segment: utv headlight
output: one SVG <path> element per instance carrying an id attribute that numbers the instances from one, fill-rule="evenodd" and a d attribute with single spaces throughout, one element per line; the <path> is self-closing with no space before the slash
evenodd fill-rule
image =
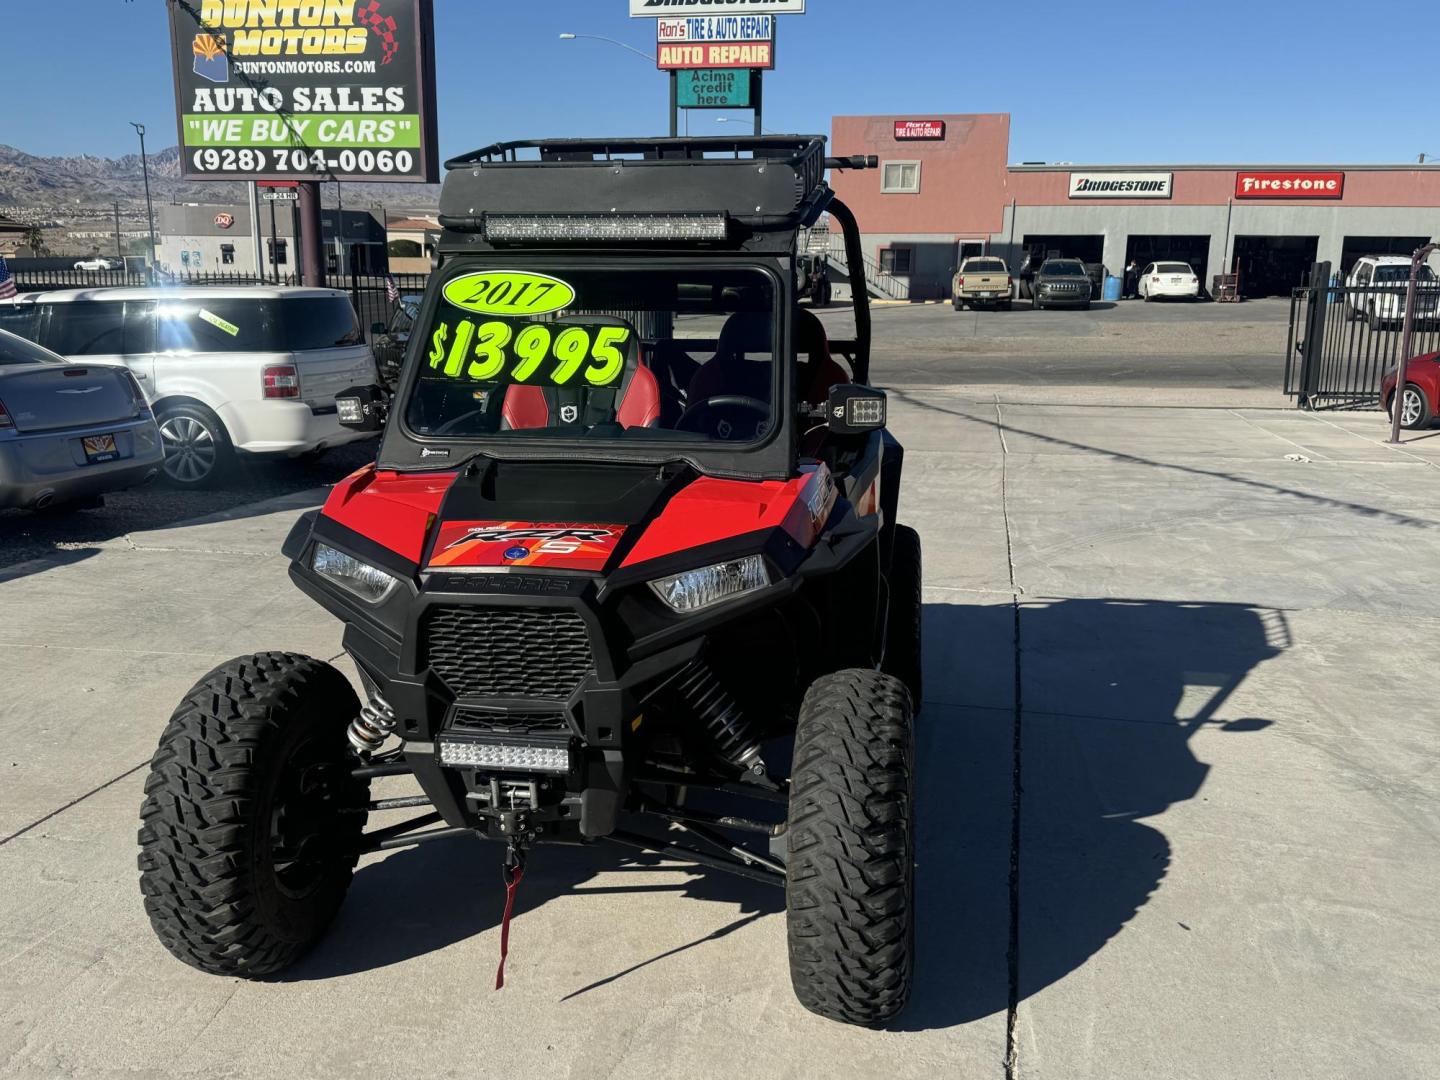
<path id="1" fill-rule="evenodd" d="M 345 590 L 371 603 L 380 601 L 398 581 L 395 577 L 369 564 L 322 543 L 316 543 L 312 558 L 312 569 Z"/>
<path id="2" fill-rule="evenodd" d="M 761 556 L 751 555 L 743 558 L 688 571 L 649 582 L 650 587 L 670 608 L 679 613 L 692 613 L 765 587 L 771 583 L 770 574 Z"/>

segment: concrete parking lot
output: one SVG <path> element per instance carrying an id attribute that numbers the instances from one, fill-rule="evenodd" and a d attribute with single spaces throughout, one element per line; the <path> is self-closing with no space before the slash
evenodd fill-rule
<path id="1" fill-rule="evenodd" d="M 805 1014 L 790 996 L 780 897 L 754 885 L 618 849 L 541 850 L 519 894 L 506 989 L 491 992 L 501 901 L 499 850 L 465 839 L 365 859 L 341 917 L 324 944 L 284 978 L 254 983 L 202 975 L 173 960 L 153 938 L 140 903 L 134 866 L 144 766 L 170 709 L 211 665 L 258 648 L 338 658 L 341 629 L 290 585 L 277 547 L 296 515 L 324 489 L 283 490 L 277 498 L 231 497 L 217 515 L 145 518 L 138 502 L 64 523 L 0 516 L 0 1076 L 1432 1077 L 1440 1059 L 1440 778 L 1435 769 L 1433 568 L 1440 561 L 1440 431 L 1385 446 L 1379 414 L 1322 415 L 1249 407 L 1134 406 L 1141 357 L 1115 349 L 1127 372 L 1107 402 L 1054 377 L 1000 391 L 966 385 L 965 355 L 917 344 L 912 376 L 896 341 L 928 342 L 975 317 L 945 307 L 877 311 L 877 378 L 892 386 L 893 427 L 908 449 L 902 516 L 920 529 L 925 544 L 927 696 L 920 716 L 918 982 L 911 1008 L 892 1031 L 862 1032 Z M 1188 316 L 1268 340 L 1263 305 L 1196 307 Z M 1091 313 L 1036 313 L 1074 328 L 1169 317 L 1136 304 Z M 1053 337 L 1056 359 L 1104 352 L 1079 338 Z"/>

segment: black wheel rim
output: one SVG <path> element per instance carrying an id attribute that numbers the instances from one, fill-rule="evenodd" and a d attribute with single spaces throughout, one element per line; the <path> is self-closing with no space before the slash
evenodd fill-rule
<path id="1" fill-rule="evenodd" d="M 352 809 L 345 796 L 348 774 L 341 762 L 337 762 L 328 743 L 317 738 L 298 744 L 277 778 L 268 805 L 268 832 L 265 849 L 278 893 L 293 900 L 303 899 L 322 884 L 333 861 L 344 853 L 331 850 L 339 829 L 339 816 Z"/>

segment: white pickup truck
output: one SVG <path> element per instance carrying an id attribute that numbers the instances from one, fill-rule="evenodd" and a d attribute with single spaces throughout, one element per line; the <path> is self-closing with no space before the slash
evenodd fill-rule
<path id="1" fill-rule="evenodd" d="M 1013 279 L 1004 260 L 993 256 L 972 256 L 962 262 L 954 277 L 952 284 L 952 306 L 957 312 L 966 305 L 976 308 L 982 305 L 1011 308 L 1013 300 Z"/>

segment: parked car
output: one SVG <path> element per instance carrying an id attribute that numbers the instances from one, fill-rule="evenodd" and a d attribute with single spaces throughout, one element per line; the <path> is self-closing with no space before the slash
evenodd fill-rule
<path id="1" fill-rule="evenodd" d="M 391 313 L 388 323 L 378 322 L 371 325 L 371 345 L 381 383 L 389 391 L 393 393 L 396 387 L 413 325 L 417 317 L 422 297 L 418 294 L 401 295 Z"/>
<path id="2" fill-rule="evenodd" d="M 104 492 L 126 488 L 155 476 L 162 468 L 164 456 L 160 434 L 138 383 L 128 371 L 102 365 L 78 365 L 15 334 L 0 329 L 0 507 L 41 509 L 93 499 Z"/>
<path id="3" fill-rule="evenodd" d="M 1437 406 L 1440 402 L 1440 352 L 1433 352 L 1411 359 L 1406 366 L 1406 387 L 1401 399 L 1401 426 L 1407 429 L 1421 429 L 1430 426 L 1435 417 Z M 1389 415 L 1393 405 L 1398 370 L 1392 368 L 1382 379 L 1381 404 Z"/>
<path id="4" fill-rule="evenodd" d="M 120 264 L 116 261 L 97 256 L 80 260 L 74 263 L 73 269 L 83 271 L 106 271 L 119 268 Z"/>
<path id="5" fill-rule="evenodd" d="M 961 310 L 967 304 L 973 308 L 982 305 L 990 305 L 1011 309 L 1013 302 L 1013 278 L 1004 260 L 993 256 L 971 257 L 963 260 L 952 281 L 952 305 L 955 310 Z"/>
<path id="6" fill-rule="evenodd" d="M 1346 281 L 1344 309 L 1347 320 L 1365 319 L 1372 330 L 1380 330 L 1388 324 L 1397 328 L 1403 325 L 1411 262 L 1408 256 L 1365 256 L 1357 261 Z M 1430 266 L 1422 264 L 1418 270 L 1415 315 L 1416 322 L 1432 323 L 1440 318 L 1440 283 Z"/>
<path id="7" fill-rule="evenodd" d="M 1093 286 L 1084 263 L 1077 259 L 1062 259 L 1047 259 L 1035 274 L 1032 286 L 1032 308 L 1041 310 L 1052 307 L 1067 306 L 1087 309 L 1091 306 Z"/>
<path id="8" fill-rule="evenodd" d="M 26 335 L 67 358 L 126 366 L 139 381 L 155 413 L 166 448 L 165 474 L 176 485 L 199 488 L 217 481 L 238 452 L 293 457 L 370 437 L 341 427 L 336 414 L 335 393 L 353 385 L 376 381 L 376 368 L 347 295 L 343 291 L 300 287 L 213 287 L 84 289 L 20 295 L 20 306 L 29 310 Z"/>
<path id="9" fill-rule="evenodd" d="M 1189 264 L 1181 262 L 1154 262 L 1146 265 L 1140 272 L 1138 286 L 1139 295 L 1146 301 L 1162 298 L 1182 298 L 1195 299 L 1199 297 L 1200 285 L 1198 276 Z"/>

